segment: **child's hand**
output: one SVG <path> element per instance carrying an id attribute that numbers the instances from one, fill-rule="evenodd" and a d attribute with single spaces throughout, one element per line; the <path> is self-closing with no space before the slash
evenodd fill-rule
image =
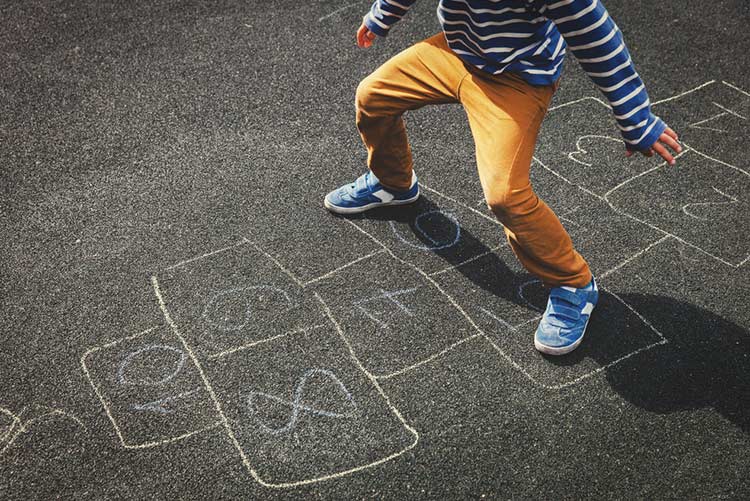
<path id="1" fill-rule="evenodd" d="M 357 43 L 360 48 L 369 48 L 377 37 L 377 35 L 370 31 L 363 22 L 359 28 L 357 32 Z"/>
<path id="2" fill-rule="evenodd" d="M 670 147 L 674 152 L 679 153 L 682 151 L 682 147 L 677 143 L 678 136 L 671 128 L 667 127 L 663 134 L 661 135 L 649 150 L 641 151 L 642 154 L 648 157 L 652 157 L 655 151 L 658 154 L 671 165 L 675 165 L 676 161 L 665 145 Z M 631 157 L 634 152 L 629 150 L 625 153 L 627 157 Z"/>

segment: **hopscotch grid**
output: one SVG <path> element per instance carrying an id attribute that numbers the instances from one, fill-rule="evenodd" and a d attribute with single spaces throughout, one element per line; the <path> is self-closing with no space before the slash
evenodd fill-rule
<path id="1" fill-rule="evenodd" d="M 367 371 L 363 370 L 364 374 L 371 380 L 394 412 L 404 425 L 415 437 L 415 442 L 408 448 L 373 463 L 333 474 L 295 482 L 273 484 L 265 481 L 253 467 L 247 455 L 242 448 L 232 428 L 219 400 L 217 395 L 196 355 L 185 339 L 180 333 L 170 314 L 160 290 L 157 276 L 151 276 L 151 282 L 161 310 L 166 320 L 196 366 L 199 373 L 220 417 L 220 421 L 233 445 L 239 454 L 243 464 L 254 480 L 263 486 L 269 488 L 285 488 L 306 485 L 326 480 L 338 478 L 378 465 L 403 454 L 412 448 L 417 444 L 419 436 L 417 432 L 407 424 L 396 408 L 391 405 L 389 400 L 372 376 Z M 364 369 L 359 361 L 355 356 L 347 340 L 342 337 L 349 348 L 352 356 L 360 369 Z M 340 333 L 340 328 L 333 318 L 329 317 Z"/>
<path id="2" fill-rule="evenodd" d="M 616 207 L 609 200 L 609 196 L 616 191 L 636 179 L 661 168 L 667 164 L 665 162 L 655 167 L 624 181 L 607 192 L 604 197 L 604 201 L 609 205 L 611 209 L 617 213 L 649 227 L 686 245 L 697 250 L 705 255 L 733 268 L 737 268 L 746 262 L 750 256 L 746 257 L 738 264 L 732 263 L 707 251 L 696 245 L 691 243 L 676 235 L 646 221 L 640 219 Z M 693 152 L 708 159 L 716 161 L 721 164 L 739 171 L 749 176 L 750 174 L 739 168 L 712 158 L 694 149 L 683 142 L 684 147 L 682 152 L 675 156 L 676 159 L 689 152 Z"/>
<path id="3" fill-rule="evenodd" d="M 493 248 L 485 252 L 464 261 L 455 265 L 450 266 L 444 269 L 430 273 L 429 275 L 433 277 L 459 268 L 469 264 L 475 261 L 494 254 L 501 249 L 505 247 L 505 244 Z"/>
<path id="4" fill-rule="evenodd" d="M 286 332 L 267 338 L 259 340 L 240 346 L 236 347 L 220 352 L 211 354 L 206 356 L 207 359 L 211 360 L 224 357 L 237 352 L 244 350 L 285 337 L 298 334 L 304 334 L 325 327 L 327 324 L 320 324 L 309 327 L 305 327 Z"/>
<path id="5" fill-rule="evenodd" d="M 622 303 L 649 327 L 661 340 L 638 349 L 611 362 L 561 385 L 548 385 L 539 381 L 514 360 L 497 345 L 492 338 L 483 331 L 448 293 L 443 290 L 430 276 L 413 264 L 399 258 L 375 237 L 352 221 L 346 220 L 366 236 L 383 247 L 394 259 L 414 269 L 432 283 L 468 321 L 477 332 L 477 334 L 460 341 L 440 352 L 397 372 L 381 376 L 373 376 L 376 378 L 385 379 L 404 374 L 415 368 L 419 367 L 440 358 L 465 342 L 476 337 L 482 337 L 514 368 L 534 384 L 544 389 L 551 390 L 560 390 L 571 386 L 588 378 L 600 373 L 622 361 L 647 350 L 667 343 L 666 338 L 649 322 L 620 297 L 606 289 L 602 288 Z M 539 317 L 525 321 L 513 327 L 515 329 L 540 318 Z"/>
<path id="6" fill-rule="evenodd" d="M 384 253 L 383 249 L 380 249 L 369 254 L 356 259 L 348 263 L 326 273 L 316 278 L 310 280 L 301 285 L 303 288 L 307 287 L 313 284 L 326 279 L 345 269 L 350 267 L 360 262 L 371 258 L 377 255 Z"/>
<path id="7" fill-rule="evenodd" d="M 159 441 L 146 442 L 141 444 L 131 444 L 126 441 L 120 427 L 111 411 L 111 407 L 101 391 L 95 383 L 86 363 L 86 359 L 92 354 L 98 351 L 112 347 L 122 342 L 143 336 L 155 330 L 158 327 L 151 327 L 151 328 L 133 335 L 122 338 L 104 345 L 91 348 L 82 355 L 80 362 L 84 373 L 95 393 L 101 402 L 107 416 L 111 422 L 123 448 L 128 449 L 142 449 L 160 446 L 179 441 L 189 437 L 215 428 L 219 423 L 215 423 L 207 427 L 189 432 L 176 437 L 172 437 Z"/>

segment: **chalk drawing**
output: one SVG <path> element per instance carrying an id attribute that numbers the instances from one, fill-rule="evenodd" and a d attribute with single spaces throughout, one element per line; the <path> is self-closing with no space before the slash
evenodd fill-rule
<path id="1" fill-rule="evenodd" d="M 182 350 L 168 345 L 150 345 L 132 352 L 127 355 L 120 364 L 117 373 L 118 384 L 128 385 L 158 386 L 166 383 L 172 380 L 183 369 L 186 359 L 186 355 Z M 139 357 L 143 354 L 158 351 L 177 353 L 179 357 L 172 371 L 164 375 L 159 379 L 148 379 L 132 380 L 126 376 L 126 370 L 133 362 L 133 360 Z"/>
<path id="2" fill-rule="evenodd" d="M 178 400 L 185 399 L 199 392 L 202 389 L 198 388 L 172 396 L 169 396 L 153 401 L 142 404 L 134 404 L 130 406 L 132 410 L 144 412 L 147 411 L 163 414 L 170 414 L 174 412 L 174 409 L 170 407 L 170 404 Z"/>
<path id="3" fill-rule="evenodd" d="M 682 211 L 687 215 L 695 219 L 704 221 L 708 221 L 710 219 L 707 217 L 702 217 L 692 212 L 692 207 L 701 207 L 715 205 L 727 205 L 736 203 L 740 203 L 740 201 L 734 197 L 723 192 L 716 188 L 712 186 L 712 189 L 720 195 L 724 197 L 730 201 L 716 202 L 708 202 L 692 203 L 686 204 L 682 207 Z"/>
<path id="4" fill-rule="evenodd" d="M 734 111 L 727 108 L 715 102 L 712 102 L 713 105 L 717 107 L 723 111 L 707 119 L 699 121 L 689 125 L 689 127 L 697 129 L 702 129 L 714 131 L 719 132 L 728 132 L 724 130 L 711 127 L 709 127 L 702 125 L 715 120 L 722 117 L 730 115 L 737 117 L 743 120 L 747 120 L 747 118 Z"/>
<path id="5" fill-rule="evenodd" d="M 507 322 L 490 311 L 483 307 L 478 307 L 479 311 L 480 311 L 502 325 L 504 327 L 508 329 L 514 333 L 517 329 L 512 325 Z"/>
<path id="6" fill-rule="evenodd" d="M 273 336 L 272 337 L 259 340 L 237 347 L 232 348 L 225 351 L 212 354 L 207 356 L 208 359 L 216 359 L 244 350 L 251 348 L 260 344 L 276 340 L 283 337 L 298 334 L 304 334 L 327 326 L 324 324 L 319 324 L 309 327 L 305 327 L 298 329 Z"/>
<path id="7" fill-rule="evenodd" d="M 113 347 L 124 342 L 131 341 L 144 336 L 156 330 L 158 327 L 152 327 L 139 333 L 110 342 L 103 345 L 90 348 L 81 356 L 80 363 L 84 374 L 103 407 L 107 416 L 112 424 L 116 435 L 122 447 L 126 449 L 136 450 L 162 446 L 185 439 L 190 437 L 213 429 L 222 424 L 219 422 L 215 422 L 208 426 L 165 439 L 134 444 L 127 441 L 117 420 L 114 415 L 110 404 L 95 381 L 87 364 L 87 359 L 93 354 Z"/>
<path id="8" fill-rule="evenodd" d="M 434 251 L 441 250 L 455 246 L 461 238 L 461 228 L 457 218 L 453 215 L 447 212 L 439 210 L 434 210 L 423 213 L 416 217 L 414 224 L 414 228 L 421 236 L 430 241 L 431 245 L 426 245 L 416 244 L 408 240 L 401 235 L 396 226 L 394 221 L 388 221 L 395 235 L 402 243 L 421 250 L 428 251 Z M 422 222 L 426 219 L 437 216 L 444 218 L 453 225 L 454 231 L 454 235 L 443 241 L 438 241 L 432 238 L 422 226 Z"/>
<path id="9" fill-rule="evenodd" d="M 537 279 L 532 279 L 522 284 L 518 287 L 517 294 L 529 307 L 538 312 L 543 312 L 544 310 L 535 305 L 529 301 L 526 297 L 524 293 L 525 289 L 531 285 L 536 284 L 542 284 L 541 280 Z"/>
<path id="10" fill-rule="evenodd" d="M 576 142 L 576 146 L 577 150 L 569 153 L 567 155 L 569 159 L 575 162 L 588 167 L 592 167 L 592 164 L 579 159 L 576 155 L 582 154 L 586 155 L 589 152 L 580 145 L 583 140 L 595 139 L 599 139 L 607 141 L 614 142 L 618 144 L 622 144 L 622 140 L 620 139 L 613 138 L 609 136 L 597 135 L 585 135 L 578 138 Z"/>
<path id="11" fill-rule="evenodd" d="M 483 211 L 479 211 L 474 207 L 463 203 L 443 193 L 420 182 L 420 188 L 426 191 L 431 192 L 447 200 L 464 208 L 473 212 L 479 216 L 497 225 L 502 226 L 499 220 Z"/>
<path id="12" fill-rule="evenodd" d="M 652 101 L 652 106 L 654 106 L 668 102 L 676 100 L 693 93 L 704 88 L 714 84 L 717 81 L 711 80 L 700 85 L 694 88 L 676 95 L 672 96 L 668 98 L 653 102 Z"/>
<path id="13" fill-rule="evenodd" d="M 389 326 L 370 313 L 371 312 L 362 305 L 382 300 L 387 300 L 398 307 L 403 313 L 410 317 L 415 316 L 409 308 L 396 298 L 400 296 L 412 293 L 418 289 L 416 287 L 411 289 L 392 291 L 385 291 L 384 289 L 380 289 L 380 295 L 357 301 L 353 303 L 361 312 L 374 321 L 382 328 L 386 328 Z"/>
<path id="14" fill-rule="evenodd" d="M 281 435 L 294 431 L 302 412 L 314 416 L 338 419 L 345 419 L 355 417 L 357 406 L 351 394 L 345 386 L 332 371 L 324 369 L 312 369 L 305 372 L 295 386 L 293 401 L 289 401 L 276 396 L 261 392 L 250 392 L 247 397 L 247 407 L 251 415 L 255 417 L 261 430 L 272 435 Z M 341 413 L 313 407 L 304 403 L 303 398 L 305 389 L 310 378 L 318 375 L 327 378 L 338 390 L 343 397 L 349 410 L 345 413 Z M 262 399 L 291 407 L 291 412 L 288 422 L 283 426 L 275 428 L 264 423 L 260 413 L 258 402 Z"/>
<path id="15" fill-rule="evenodd" d="M 330 13 L 319 18 L 317 22 L 321 22 L 326 20 L 354 6 L 359 5 L 359 2 L 354 2 L 346 5 L 337 9 Z"/>
<path id="16" fill-rule="evenodd" d="M 204 307 L 202 314 L 203 319 L 209 324 L 223 331 L 240 331 L 252 320 L 251 296 L 246 293 L 260 293 L 258 297 L 261 301 L 266 298 L 262 293 L 270 293 L 278 298 L 270 298 L 276 302 L 286 301 L 284 311 L 294 308 L 294 304 L 287 292 L 280 288 L 264 285 L 234 288 L 214 293 Z M 240 319 L 231 318 L 237 313 L 231 311 L 231 302 L 233 298 L 239 296 L 245 296 L 240 299 L 245 305 Z"/>
<path id="17" fill-rule="evenodd" d="M 330 310 L 317 293 L 313 294 L 322 305 L 326 314 L 336 328 L 336 330 L 348 349 L 350 356 L 357 366 L 368 378 L 383 398 L 388 407 L 404 426 L 414 437 L 414 442 L 402 450 L 373 462 L 340 472 L 295 482 L 269 483 L 259 476 L 239 442 L 223 409 L 222 405 L 197 356 L 179 330 L 168 309 L 160 288 L 157 276 L 152 276 L 151 281 L 158 303 L 167 323 L 181 343 L 191 359 L 193 361 L 220 418 L 220 422 L 250 475 L 263 486 L 271 488 L 288 488 L 338 478 L 379 465 L 401 456 L 415 447 L 418 442 L 419 434 L 407 424 L 400 412 L 393 406 L 389 399 L 375 379 L 362 365 L 358 359 L 340 327 L 332 317 Z M 284 268 L 277 262 L 273 260 L 280 268 Z"/>
<path id="18" fill-rule="evenodd" d="M 734 90 L 739 92 L 744 95 L 748 97 L 750 97 L 750 93 L 747 92 L 732 84 L 722 80 L 722 84 L 731 88 Z"/>
<path id="19" fill-rule="evenodd" d="M 446 268 L 430 273 L 430 276 L 436 276 L 464 266 L 470 263 L 496 253 L 499 250 L 507 245 L 507 240 L 504 243 L 498 246 L 480 254 L 455 265 L 452 265 Z"/>
<path id="20" fill-rule="evenodd" d="M 36 405 L 35 408 L 47 411 L 37 416 L 24 421 L 20 417 L 29 409 L 25 407 L 17 414 L 0 407 L 0 413 L 4 414 L 12 419 L 11 423 L 6 431 L 0 438 L 0 457 L 15 444 L 22 434 L 28 433 L 37 423 L 45 421 L 58 416 L 74 422 L 86 432 L 88 430 L 84 423 L 76 416 L 72 413 L 62 409 Z"/>

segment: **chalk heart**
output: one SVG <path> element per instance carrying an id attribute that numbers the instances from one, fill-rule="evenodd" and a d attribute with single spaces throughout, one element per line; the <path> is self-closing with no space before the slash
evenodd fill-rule
<path id="1" fill-rule="evenodd" d="M 596 165 L 607 165 L 611 164 L 615 161 L 621 161 L 624 149 L 622 140 L 608 136 L 592 135 L 586 135 L 578 138 L 576 142 L 576 150 L 568 153 L 568 158 L 577 164 L 586 167 L 590 167 Z"/>

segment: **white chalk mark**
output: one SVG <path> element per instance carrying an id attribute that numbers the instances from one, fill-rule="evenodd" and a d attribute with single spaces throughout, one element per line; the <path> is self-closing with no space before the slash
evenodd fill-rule
<path id="1" fill-rule="evenodd" d="M 503 226 L 496 218 L 489 215 L 482 211 L 480 211 L 475 208 L 461 202 L 432 188 L 429 187 L 420 182 L 420 185 L 422 189 L 429 191 L 464 208 L 471 211 L 485 219 L 490 221 L 498 225 Z"/>
<path id="2" fill-rule="evenodd" d="M 707 202 L 691 203 L 685 204 L 682 208 L 682 212 L 691 217 L 695 219 L 704 221 L 708 221 L 710 219 L 707 217 L 701 217 L 695 214 L 688 210 L 688 207 L 704 206 L 717 205 L 726 205 L 736 203 L 740 203 L 740 201 L 734 197 L 730 195 L 723 192 L 715 187 L 712 186 L 712 189 L 719 194 L 730 200 L 727 202 Z"/>
<path id="3" fill-rule="evenodd" d="M 272 435 L 280 435 L 293 432 L 296 428 L 301 412 L 316 416 L 337 419 L 345 419 L 352 418 L 356 415 L 357 405 L 349 391 L 332 371 L 324 369 L 312 369 L 305 372 L 295 386 L 293 400 L 291 401 L 266 393 L 254 391 L 249 393 L 247 397 L 247 406 L 249 411 L 258 421 L 258 426 L 265 432 Z M 346 414 L 313 407 L 305 404 L 302 399 L 309 378 L 316 375 L 323 375 L 333 384 L 337 387 L 351 409 Z M 283 427 L 275 428 L 267 425 L 260 419 L 260 413 L 256 404 L 258 398 L 260 398 L 291 407 L 291 413 L 288 421 Z"/>
<path id="4" fill-rule="evenodd" d="M 483 313 L 502 325 L 506 328 L 515 333 L 516 328 L 484 307 L 477 307 Z"/>
<path id="5" fill-rule="evenodd" d="M 385 291 L 384 289 L 380 289 L 381 295 L 365 299 L 359 300 L 353 303 L 359 310 L 383 329 L 388 328 L 388 325 L 373 315 L 364 307 L 361 305 L 385 299 L 395 305 L 404 313 L 411 318 L 415 315 L 406 306 L 395 298 L 399 296 L 412 293 L 418 289 L 413 287 L 412 289 L 393 291 Z"/>
<path id="6" fill-rule="evenodd" d="M 244 245 L 248 243 L 246 239 L 244 239 L 239 242 L 235 244 L 225 247 L 221 249 L 209 252 L 200 256 L 195 257 L 182 261 L 178 263 L 165 268 L 165 271 L 171 270 L 189 263 L 209 257 L 235 248 L 239 246 Z"/>
<path id="7" fill-rule="evenodd" d="M 671 238 L 671 235 L 665 235 L 649 245 L 615 266 L 615 267 L 602 273 L 597 276 L 598 279 L 603 279 L 627 265 L 634 260 L 646 253 L 654 247 L 662 243 Z"/>
<path id="8" fill-rule="evenodd" d="M 319 18 L 317 22 L 321 22 L 326 20 L 336 15 L 345 10 L 349 9 L 354 6 L 359 5 L 359 2 L 354 2 L 339 8 L 332 12 Z"/>
<path id="9" fill-rule="evenodd" d="M 166 345 L 150 345 L 129 353 L 120 364 L 117 373 L 117 379 L 119 384 L 124 385 L 132 385 L 155 386 L 162 385 L 174 379 L 184 366 L 186 359 L 185 353 L 181 349 Z M 149 379 L 145 379 L 136 381 L 132 381 L 124 375 L 127 368 L 133 361 L 137 357 L 144 353 L 152 352 L 154 351 L 169 351 L 174 353 L 178 353 L 180 357 L 173 371 L 164 376 L 160 379 L 153 380 Z"/>
<path id="10" fill-rule="evenodd" d="M 379 380 L 385 380 L 404 374 L 435 360 L 445 355 L 459 346 L 471 340 L 482 337 L 480 334 L 474 334 L 456 342 L 439 352 L 429 357 L 409 366 L 389 374 L 381 375 L 375 375 L 374 377 Z"/>
<path id="11" fill-rule="evenodd" d="M 580 227 L 580 224 L 567 217 L 567 216 L 576 212 L 580 209 L 580 205 L 575 207 L 558 216 L 560 220 L 565 221 L 566 221 L 570 224 L 576 227 Z"/>
<path id="12" fill-rule="evenodd" d="M 127 443 L 117 422 L 112 413 L 110 405 L 96 384 L 86 364 L 86 360 L 91 354 L 101 350 L 109 348 L 125 341 L 131 340 L 145 335 L 155 330 L 158 327 L 152 327 L 142 332 L 116 340 L 101 346 L 91 348 L 82 355 L 80 362 L 84 373 L 89 382 L 100 401 L 108 417 L 123 448 L 128 449 L 142 449 L 160 446 L 170 443 L 175 442 L 212 429 L 220 425 L 219 421 L 207 427 L 198 430 L 192 431 L 176 437 L 172 437 L 159 441 L 148 442 L 134 445 Z"/>
<path id="13" fill-rule="evenodd" d="M 356 264 L 362 261 L 373 257 L 384 252 L 382 248 L 367 255 L 363 256 L 337 268 L 323 275 L 308 281 L 303 284 L 303 287 L 306 287 L 317 282 L 324 280 L 347 268 Z"/>
<path id="14" fill-rule="evenodd" d="M 723 106 L 718 103 L 714 102 L 711 103 L 715 105 L 715 106 L 721 109 L 728 114 L 732 115 L 739 118 L 743 120 L 747 120 L 747 118 L 732 110 Z"/>
<path id="15" fill-rule="evenodd" d="M 526 298 L 524 294 L 524 290 L 529 286 L 533 284 L 541 284 L 541 280 L 537 279 L 532 279 L 522 284 L 518 287 L 517 294 L 529 307 L 538 312 L 543 312 L 544 310 L 533 304 L 532 304 L 530 300 Z"/>
<path id="16" fill-rule="evenodd" d="M 652 106 L 676 100 L 695 92 L 717 82 L 715 80 L 711 80 L 694 88 L 668 98 L 654 102 L 652 102 Z"/>
<path id="17" fill-rule="evenodd" d="M 588 167 L 592 167 L 592 164 L 579 160 L 575 155 L 581 153 L 588 154 L 588 151 L 584 149 L 581 145 L 582 140 L 595 139 L 601 139 L 615 142 L 618 144 L 622 144 L 622 140 L 620 139 L 613 138 L 609 136 L 597 135 L 585 135 L 578 138 L 576 142 L 576 146 L 577 150 L 569 153 L 567 155 L 569 159 L 575 162 Z"/>
<path id="18" fill-rule="evenodd" d="M 684 149 L 689 149 L 700 156 L 737 171 L 745 175 L 746 176 L 750 177 L 750 173 L 741 168 L 725 162 L 716 158 L 710 156 L 690 146 L 683 142 Z"/>
<path id="19" fill-rule="evenodd" d="M 430 276 L 436 276 L 450 271 L 461 267 L 475 261 L 495 253 L 500 249 L 504 247 L 507 244 L 503 244 L 480 254 L 464 261 L 455 265 L 450 266 L 444 269 L 434 272 L 430 273 Z"/>
<path id="20" fill-rule="evenodd" d="M 738 264 L 731 263 L 683 239 L 676 235 L 646 221 L 640 219 L 616 207 L 609 200 L 609 196 L 616 191 L 627 184 L 640 177 L 650 173 L 668 164 L 665 162 L 655 167 L 624 181 L 606 193 L 603 200 L 617 213 L 649 227 L 663 234 L 671 237 L 683 244 L 697 250 L 705 255 L 733 268 L 737 268 L 743 264 L 750 256 L 750 254 Z M 706 158 L 741 172 L 750 177 L 750 174 L 739 168 L 713 158 L 694 149 L 683 142 L 684 147 L 682 152 L 674 157 L 677 159 L 690 151 Z"/>
<path id="21" fill-rule="evenodd" d="M 270 342 L 278 339 L 284 337 L 299 334 L 304 334 L 325 327 L 327 324 L 321 324 L 310 327 L 306 327 L 283 333 L 247 344 L 216 353 L 206 356 L 210 360 L 220 358 L 244 350 L 248 349 L 261 344 Z"/>
<path id="22" fill-rule="evenodd" d="M 733 89 L 734 90 L 739 92 L 743 94 L 748 97 L 750 97 L 750 93 L 747 92 L 732 84 L 725 81 L 722 81 L 723 84 Z"/>
<path id="23" fill-rule="evenodd" d="M 22 434 L 29 432 L 35 423 L 48 419 L 53 416 L 59 416 L 73 421 L 85 431 L 89 431 L 85 425 L 78 417 L 71 413 L 62 409 L 48 407 L 46 406 L 37 406 L 48 409 L 50 411 L 22 422 L 21 417 L 26 408 L 17 415 L 4 408 L 0 408 L 0 412 L 7 415 L 13 419 L 8 429 L 0 439 L 0 444 L 5 443 L 0 450 L 0 456 L 10 449 Z"/>
<path id="24" fill-rule="evenodd" d="M 548 108 L 548 112 L 549 112 L 569 106 L 577 104 L 584 101 L 593 101 L 601 105 L 607 109 L 611 109 L 610 105 L 597 97 L 586 97 L 569 102 L 568 102 Z"/>
<path id="25" fill-rule="evenodd" d="M 200 388 L 181 393 L 177 395 L 166 397 L 142 404 L 135 404 L 131 405 L 131 409 L 144 412 L 148 411 L 163 414 L 170 414 L 175 411 L 168 406 L 173 402 L 187 398 L 195 394 L 201 390 Z"/>
<path id="26" fill-rule="evenodd" d="M 296 275 L 281 264 L 278 260 L 268 253 L 255 243 L 245 239 L 245 241 L 249 243 L 259 252 L 265 256 L 270 260 L 299 286 L 304 287 L 303 283 Z"/>
<path id="27" fill-rule="evenodd" d="M 432 278 L 416 266 L 399 258 L 394 254 L 381 242 L 365 230 L 352 221 L 347 219 L 348 222 L 369 238 L 380 245 L 396 260 L 414 269 L 434 285 L 451 303 L 454 307 L 458 309 L 477 332 L 477 335 L 463 340 L 464 342 L 475 337 L 481 337 L 488 342 L 493 349 L 510 365 L 534 384 L 542 388 L 550 390 L 559 390 L 569 387 L 609 368 L 624 360 L 657 346 L 668 343 L 663 335 L 648 321 L 618 296 L 608 291 L 611 295 L 621 302 L 649 327 L 659 337 L 660 341 L 634 351 L 591 372 L 583 375 L 571 381 L 558 385 L 547 385 L 540 382 L 502 350 L 472 319 Z M 421 366 L 438 358 L 453 348 L 449 348 L 422 361 L 395 373 L 382 376 L 381 377 L 391 377 L 405 373 L 414 368 Z M 330 309 L 327 313 L 335 324 L 343 337 L 343 332 L 330 314 Z M 519 324 L 516 328 L 521 325 L 529 323 L 541 317 L 537 317 Z M 599 290 L 605 290 L 601 286 Z M 458 345 L 463 343 L 459 341 Z"/>
<path id="28" fill-rule="evenodd" d="M 285 311 L 291 310 L 295 305 L 288 293 L 284 290 L 276 287 L 263 285 L 253 286 L 234 288 L 214 293 L 204 307 L 202 314 L 202 318 L 209 324 L 223 331 L 235 331 L 242 330 L 250 321 L 252 317 L 252 310 L 249 298 L 244 297 L 245 307 L 243 315 L 243 319 L 239 322 L 233 322 L 227 315 L 222 321 L 218 321 L 213 318 L 213 313 L 219 312 L 220 308 L 215 304 L 227 296 L 243 293 L 247 291 L 270 291 L 273 293 L 280 293 L 284 298 L 287 304 Z"/>
<path id="29" fill-rule="evenodd" d="M 576 184 L 572 182 L 554 170 L 550 168 L 542 162 L 537 157 L 533 157 L 533 160 L 537 162 L 540 166 L 562 180 L 568 184 L 577 188 L 592 196 L 597 199 L 604 201 L 603 197 L 589 190 L 582 186 Z"/>
<path id="30" fill-rule="evenodd" d="M 421 214 L 416 217 L 414 222 L 415 230 L 419 232 L 422 236 L 431 242 L 431 245 L 426 245 L 414 244 L 402 236 L 398 230 L 393 220 L 388 222 L 394 234 L 402 243 L 420 250 L 429 251 L 434 251 L 446 249 L 455 246 L 461 238 L 461 227 L 459 222 L 455 216 L 447 212 L 439 210 L 433 210 Z M 455 233 L 453 238 L 445 241 L 437 241 L 428 234 L 421 225 L 420 222 L 424 218 L 436 215 L 443 217 L 452 223 L 455 229 Z"/>
<path id="31" fill-rule="evenodd" d="M 194 362 L 199 373 L 220 417 L 219 423 L 223 426 L 231 442 L 237 451 L 243 464 L 254 480 L 265 487 L 274 488 L 285 488 L 309 484 L 330 479 L 339 478 L 358 471 L 381 464 L 401 455 L 415 446 L 418 440 L 418 434 L 414 429 L 407 425 L 400 413 L 392 405 L 389 400 L 375 380 L 364 368 L 355 356 L 348 342 L 341 333 L 340 327 L 334 321 L 334 325 L 344 341 L 357 365 L 372 382 L 385 399 L 387 404 L 408 430 L 414 434 L 415 440 L 411 446 L 404 450 L 375 462 L 348 470 L 316 478 L 293 482 L 273 484 L 263 480 L 255 470 L 239 442 L 222 407 L 217 395 L 195 353 L 181 334 L 169 312 L 160 289 L 158 280 L 156 276 L 151 276 L 151 282 L 161 310 L 166 320 L 175 335 L 180 341 L 188 354 Z M 330 311 L 317 293 L 314 294 L 324 306 L 327 314 L 331 319 Z M 266 254 L 262 249 L 256 246 L 261 253 Z"/>

